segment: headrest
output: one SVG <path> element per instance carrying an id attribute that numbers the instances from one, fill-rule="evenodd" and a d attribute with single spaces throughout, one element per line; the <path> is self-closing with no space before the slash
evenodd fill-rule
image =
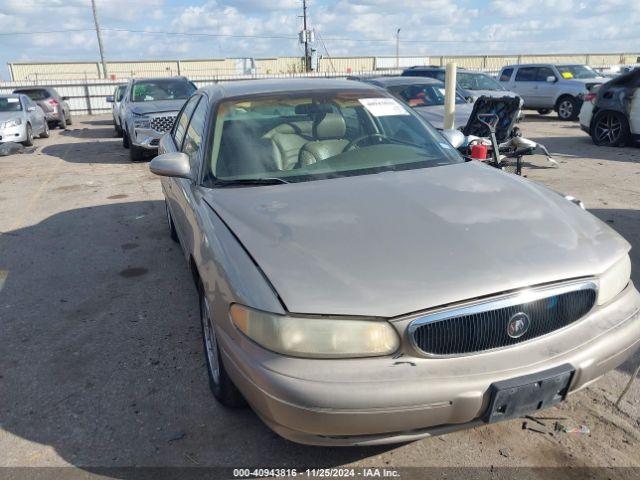
<path id="1" fill-rule="evenodd" d="M 340 114 L 334 113 L 328 113 L 318 117 L 314 122 L 313 127 L 313 135 L 316 140 L 339 139 L 344 138 L 346 131 L 346 125 L 344 119 Z"/>

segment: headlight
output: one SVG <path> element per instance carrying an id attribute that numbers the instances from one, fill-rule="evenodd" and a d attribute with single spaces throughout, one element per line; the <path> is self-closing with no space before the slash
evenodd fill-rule
<path id="1" fill-rule="evenodd" d="M 5 122 L 1 125 L 3 129 L 4 128 L 8 128 L 18 126 L 22 124 L 22 120 L 21 118 L 17 118 L 17 119 L 10 120 Z"/>
<path id="2" fill-rule="evenodd" d="M 145 115 L 133 113 L 133 119 L 134 127 L 141 128 L 150 128 L 150 118 Z"/>
<path id="3" fill-rule="evenodd" d="M 597 305 L 603 305 L 615 297 L 626 287 L 630 280 L 631 268 L 631 263 L 629 255 L 627 254 L 601 275 L 599 279 L 599 287 Z"/>
<path id="4" fill-rule="evenodd" d="M 334 318 L 320 317 L 298 317 L 277 315 L 234 304 L 230 310 L 231 318 L 236 327 L 248 337 L 268 350 L 297 357 L 328 358 L 362 357 L 388 355 L 396 351 L 399 346 L 399 338 L 394 328 L 384 320 Z"/>

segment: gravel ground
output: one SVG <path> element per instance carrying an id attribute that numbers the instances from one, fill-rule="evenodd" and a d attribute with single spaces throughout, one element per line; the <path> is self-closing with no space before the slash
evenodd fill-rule
<path id="1" fill-rule="evenodd" d="M 144 163 L 130 163 L 106 116 L 78 118 L 68 131 L 54 130 L 50 139 L 37 140 L 33 152 L 0 158 L 0 467 L 71 466 L 88 475 L 100 467 L 155 466 L 307 466 L 480 467 L 479 472 L 496 472 L 497 467 L 640 467 L 640 382 L 636 382 L 619 409 L 613 405 L 640 360 L 637 356 L 561 405 L 536 416 L 554 419 L 520 419 L 402 445 L 371 448 L 324 448 L 301 446 L 283 440 L 266 428 L 250 409 L 230 412 L 216 403 L 208 390 L 195 293 L 184 259 L 166 233 L 160 184 Z M 595 147 L 575 123 L 558 122 L 554 116 L 529 115 L 521 126 L 525 135 L 546 144 L 560 162 L 560 169 L 548 168 L 543 158 L 536 156 L 524 171 L 528 177 L 583 200 L 588 209 L 619 231 L 633 244 L 634 281 L 640 285 L 640 149 Z M 590 434 L 554 433 L 555 420 L 569 427 L 588 425 Z M 616 475 L 637 478 L 640 470 L 615 470 Z M 104 476 L 135 477 L 129 470 Z"/>

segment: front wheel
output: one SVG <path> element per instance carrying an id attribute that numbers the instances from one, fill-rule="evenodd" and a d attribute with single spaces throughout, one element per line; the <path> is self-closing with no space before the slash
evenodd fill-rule
<path id="1" fill-rule="evenodd" d="M 200 299 L 200 309 L 205 355 L 210 387 L 213 394 L 218 401 L 224 405 L 231 408 L 238 408 L 246 405 L 245 399 L 229 377 L 224 367 L 221 356 L 211 316 L 209 303 L 201 285 L 199 289 Z"/>
<path id="2" fill-rule="evenodd" d="M 127 132 L 126 127 L 123 130 L 123 134 L 122 141 L 123 147 L 126 149 L 130 148 L 130 144 L 129 137 Z"/>
<path id="3" fill-rule="evenodd" d="M 599 146 L 608 146 L 612 147 L 619 146 L 624 146 L 628 140 L 630 133 L 629 124 L 626 118 L 618 112 L 610 111 L 602 111 L 597 114 L 592 123 L 591 132 L 592 139 L 595 144 Z"/>
<path id="4" fill-rule="evenodd" d="M 33 144 L 33 132 L 32 128 L 30 124 L 27 124 L 26 129 L 26 137 L 25 141 L 22 142 L 24 146 L 32 146 Z"/>
<path id="5" fill-rule="evenodd" d="M 144 148 L 135 146 L 136 145 L 130 145 L 129 150 L 129 156 L 131 161 L 134 162 L 138 162 L 144 160 L 146 152 Z"/>
<path id="6" fill-rule="evenodd" d="M 557 103 L 557 112 L 560 119 L 565 121 L 574 120 L 578 117 L 579 113 L 579 106 L 578 101 L 574 97 L 568 96 L 564 96 L 559 99 Z"/>

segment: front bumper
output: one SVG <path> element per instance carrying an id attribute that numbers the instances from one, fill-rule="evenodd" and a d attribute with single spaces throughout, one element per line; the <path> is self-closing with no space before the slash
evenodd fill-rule
<path id="1" fill-rule="evenodd" d="M 293 358 L 267 352 L 239 334 L 220 331 L 218 335 L 225 367 L 244 396 L 267 425 L 282 436 L 296 442 L 317 445 L 370 445 L 408 441 L 483 424 L 481 419 L 488 407 L 490 385 L 499 381 L 536 373 L 568 363 L 576 370 L 569 389 L 572 393 L 594 381 L 629 358 L 640 345 L 640 295 L 631 283 L 613 303 L 595 309 L 586 317 L 561 331 L 506 349 L 463 357 L 440 359 L 406 355 L 363 359 L 323 360 Z"/>
<path id="2" fill-rule="evenodd" d="M 148 128 L 142 128 L 134 127 L 134 133 L 131 137 L 131 142 L 134 146 L 151 150 L 157 150 L 159 145 L 160 139 L 166 132 L 159 132 L 155 130 Z"/>
<path id="3" fill-rule="evenodd" d="M 26 132 L 24 121 L 22 125 L 0 129 L 0 143 L 11 142 L 22 142 L 27 139 Z"/>

